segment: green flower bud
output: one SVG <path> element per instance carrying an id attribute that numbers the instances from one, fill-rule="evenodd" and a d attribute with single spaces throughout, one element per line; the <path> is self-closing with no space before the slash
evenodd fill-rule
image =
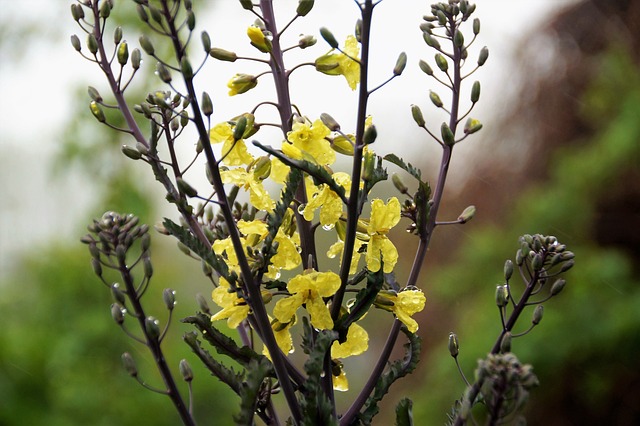
<path id="1" fill-rule="evenodd" d="M 487 47 L 486 46 L 481 49 L 478 60 L 478 66 L 480 66 L 484 65 L 489 55 L 489 51 Z"/>
<path id="2" fill-rule="evenodd" d="M 377 131 L 375 125 L 370 125 L 365 129 L 363 137 L 363 140 L 366 145 L 374 143 L 377 137 Z"/>
<path id="3" fill-rule="evenodd" d="M 137 377 L 138 373 L 135 362 L 134 361 L 131 355 L 127 352 L 126 352 L 124 353 L 123 353 L 121 358 L 123 363 L 123 365 L 128 374 L 132 377 Z"/>
<path id="4" fill-rule="evenodd" d="M 149 5 L 149 11 L 152 19 L 156 22 L 160 24 L 162 23 L 163 17 L 161 11 L 156 7 Z"/>
<path id="5" fill-rule="evenodd" d="M 296 10 L 296 12 L 298 16 L 305 16 L 310 12 L 314 5 L 314 0 L 299 0 L 298 6 Z"/>
<path id="6" fill-rule="evenodd" d="M 271 159 L 267 156 L 260 156 L 255 162 L 254 160 L 253 171 L 254 177 L 259 180 L 264 180 L 270 176 L 271 168 Z"/>
<path id="7" fill-rule="evenodd" d="M 424 127 L 425 125 L 425 121 L 421 110 L 418 105 L 413 104 L 415 105 L 411 105 L 411 110 L 412 116 L 414 120 L 419 127 Z"/>
<path id="8" fill-rule="evenodd" d="M 468 118 L 465 124 L 464 129 L 464 133 L 467 134 L 472 134 L 482 129 L 483 126 L 478 119 Z"/>
<path id="9" fill-rule="evenodd" d="M 464 44 L 464 37 L 461 31 L 457 30 L 455 32 L 453 42 L 454 40 L 454 45 L 459 48 L 462 48 Z"/>
<path id="10" fill-rule="evenodd" d="M 512 333 L 510 332 L 506 332 L 503 337 L 500 344 L 500 352 L 502 353 L 506 353 L 511 352 Z"/>
<path id="11" fill-rule="evenodd" d="M 126 42 L 122 42 L 119 46 L 117 52 L 117 59 L 119 64 L 125 66 L 128 61 L 129 57 L 128 46 Z"/>
<path id="12" fill-rule="evenodd" d="M 104 18 L 108 18 L 110 15 L 111 9 L 111 5 L 109 1 L 102 1 L 102 2 L 99 9 L 99 16 L 104 19 Z"/>
<path id="13" fill-rule="evenodd" d="M 476 212 L 476 207 L 472 205 L 464 209 L 462 213 L 458 216 L 458 221 L 463 224 L 467 222 L 473 218 Z"/>
<path id="14" fill-rule="evenodd" d="M 88 86 L 88 93 L 92 100 L 93 100 L 99 103 L 99 101 L 100 103 L 103 99 L 99 93 L 94 87 L 90 86 Z"/>
<path id="15" fill-rule="evenodd" d="M 240 0 L 240 3 L 242 7 L 246 10 L 252 10 L 253 8 L 253 4 L 252 0 Z"/>
<path id="16" fill-rule="evenodd" d="M 90 52 L 95 55 L 97 53 L 98 49 L 98 44 L 96 39 L 93 33 L 90 33 L 87 38 L 87 45 Z"/>
<path id="17" fill-rule="evenodd" d="M 182 359 L 179 364 L 179 369 L 184 381 L 189 382 L 193 381 L 193 373 L 191 368 L 188 362 L 184 359 Z"/>
<path id="18" fill-rule="evenodd" d="M 443 103 L 437 93 L 430 91 L 429 96 L 429 97 L 432 102 L 436 107 L 441 108 L 443 105 Z"/>
<path id="19" fill-rule="evenodd" d="M 197 190 L 185 181 L 181 176 L 176 179 L 176 183 L 179 190 L 187 196 L 189 197 L 193 197 L 197 196 Z"/>
<path id="20" fill-rule="evenodd" d="M 501 308 L 507 306 L 509 299 L 509 293 L 508 286 L 506 285 L 500 285 L 496 287 L 496 291 L 495 295 L 496 305 Z"/>
<path id="21" fill-rule="evenodd" d="M 451 332 L 450 334 L 449 332 L 448 344 L 448 348 L 450 353 L 453 358 L 456 358 L 459 353 L 459 342 L 456 334 Z"/>
<path id="22" fill-rule="evenodd" d="M 124 144 L 121 148 L 122 153 L 129 158 L 133 160 L 138 160 L 142 158 L 142 154 L 136 149 L 130 147 Z"/>
<path id="23" fill-rule="evenodd" d="M 473 84 L 471 94 L 471 101 L 474 103 L 478 102 L 480 94 L 481 89 L 480 82 L 476 80 Z"/>
<path id="24" fill-rule="evenodd" d="M 238 59 L 236 53 L 219 48 L 213 48 L 209 50 L 209 54 L 214 58 L 223 61 L 234 62 Z"/>
<path id="25" fill-rule="evenodd" d="M 189 10 L 187 13 L 187 18 L 186 20 L 189 31 L 192 31 L 195 27 L 196 23 L 196 19 L 195 14 L 192 10 Z"/>
<path id="26" fill-rule="evenodd" d="M 574 262 L 573 260 L 569 260 L 563 264 L 560 270 L 560 273 L 566 272 L 574 266 Z"/>
<path id="27" fill-rule="evenodd" d="M 408 188 L 404 183 L 398 174 L 394 173 L 392 176 L 392 182 L 393 184 L 399 192 L 403 194 L 407 194 L 408 192 Z"/>
<path id="28" fill-rule="evenodd" d="M 124 315 L 122 306 L 117 303 L 113 303 L 111 306 L 111 314 L 113 319 L 118 325 L 122 325 L 124 323 L 125 317 Z"/>
<path id="29" fill-rule="evenodd" d="M 524 262 L 525 256 L 523 251 L 521 250 L 523 249 L 518 249 L 517 253 L 516 254 L 516 263 L 518 266 L 522 266 Z"/>
<path id="30" fill-rule="evenodd" d="M 153 45 L 150 40 L 147 36 L 142 35 L 139 39 L 139 42 L 141 47 L 148 55 L 153 56 L 155 51 Z"/>
<path id="31" fill-rule="evenodd" d="M 446 16 L 445 15 L 442 11 L 443 10 L 439 10 L 436 15 L 439 25 L 443 26 L 446 24 L 447 20 Z"/>
<path id="32" fill-rule="evenodd" d="M 307 48 L 316 44 L 317 40 L 314 36 L 310 35 L 302 35 L 299 40 L 298 45 L 301 49 L 303 49 Z"/>
<path id="33" fill-rule="evenodd" d="M 142 22 L 148 22 L 149 17 L 144 7 L 140 4 L 139 3 L 136 7 L 136 8 L 138 15 L 138 16 Z"/>
<path id="34" fill-rule="evenodd" d="M 480 22 L 479 18 L 475 18 L 473 21 L 473 31 L 474 35 L 478 35 L 480 31 Z"/>
<path id="35" fill-rule="evenodd" d="M 70 40 L 73 47 L 76 51 L 80 52 L 82 47 L 79 39 L 77 35 L 73 34 L 75 35 L 71 35 Z"/>
<path id="36" fill-rule="evenodd" d="M 543 317 L 544 310 L 544 306 L 542 305 L 537 305 L 535 309 L 534 310 L 532 318 L 532 324 L 537 325 L 540 323 Z"/>
<path id="37" fill-rule="evenodd" d="M 213 112 L 213 108 L 212 101 L 208 93 L 207 92 L 203 92 L 202 97 L 202 111 L 205 116 L 209 117 L 211 116 Z"/>
<path id="38" fill-rule="evenodd" d="M 204 31 L 201 34 L 201 39 L 204 51 L 208 53 L 211 49 L 211 40 L 209 35 L 208 32 Z"/>
<path id="39" fill-rule="evenodd" d="M 325 27 L 321 27 L 320 29 L 320 33 L 323 38 L 332 48 L 336 49 L 340 46 L 339 45 L 333 34 Z"/>
<path id="40" fill-rule="evenodd" d="M 244 116 L 240 116 L 236 122 L 234 129 L 233 137 L 235 141 L 242 139 L 247 126 L 247 117 L 243 115 Z"/>
<path id="41" fill-rule="evenodd" d="M 153 268 L 150 257 L 147 254 L 143 259 L 143 264 L 144 274 L 146 278 L 151 278 L 153 274 Z"/>
<path id="42" fill-rule="evenodd" d="M 422 71 L 426 74 L 430 76 L 433 75 L 433 71 L 429 64 L 426 62 L 422 60 L 419 61 L 419 66 Z"/>
<path id="43" fill-rule="evenodd" d="M 170 311 L 174 309 L 176 303 L 175 300 L 175 291 L 169 288 L 167 288 L 163 290 L 163 300 L 168 310 Z"/>
<path id="44" fill-rule="evenodd" d="M 145 329 L 147 334 L 149 338 L 153 340 L 157 340 L 159 338 L 160 334 L 159 321 L 155 318 L 151 316 L 150 316 L 145 319 Z"/>
<path id="45" fill-rule="evenodd" d="M 91 112 L 94 116 L 99 122 L 104 123 L 106 120 L 104 113 L 101 107 L 97 102 L 93 101 L 90 104 L 90 108 Z"/>
<path id="46" fill-rule="evenodd" d="M 503 271 L 506 282 L 510 280 L 513 274 L 514 270 L 513 262 L 510 260 L 506 260 L 504 266 Z"/>
<path id="47" fill-rule="evenodd" d="M 446 73 L 448 68 L 449 70 L 449 64 L 445 58 L 445 57 L 440 54 L 441 53 L 436 53 L 436 64 L 440 70 L 441 71 Z"/>
<path id="48" fill-rule="evenodd" d="M 112 296 L 115 302 L 122 306 L 125 304 L 125 295 L 121 289 L 120 291 L 119 284 L 115 283 L 110 287 Z"/>
<path id="49" fill-rule="evenodd" d="M 122 27 L 121 26 L 117 26 L 114 31 L 114 44 L 117 45 L 121 42 L 123 33 L 122 31 Z"/>
<path id="50" fill-rule="evenodd" d="M 567 282 L 563 279 L 559 279 L 554 282 L 554 283 L 551 288 L 550 291 L 551 296 L 554 296 L 560 293 L 564 288 Z"/>
<path id="51" fill-rule="evenodd" d="M 447 124 L 447 123 L 443 122 L 441 126 L 441 135 L 443 143 L 448 146 L 453 146 L 455 143 L 455 137 L 453 133 Z"/>
<path id="52" fill-rule="evenodd" d="M 181 61 L 181 71 L 185 79 L 192 79 L 193 77 L 193 70 L 191 65 L 190 62 L 186 56 L 183 56 L 183 57 Z"/>
<path id="53" fill-rule="evenodd" d="M 354 155 L 354 148 L 352 144 L 348 139 L 341 135 L 335 137 L 331 143 L 331 146 L 333 150 L 344 155 L 348 155 L 350 156 Z"/>
<path id="54" fill-rule="evenodd" d="M 405 68 L 407 63 L 407 56 L 405 52 L 401 52 L 401 53 L 398 58 L 395 66 L 393 70 L 394 75 L 398 76 L 401 75 Z"/>
<path id="55" fill-rule="evenodd" d="M 206 299 L 202 294 L 198 293 L 196 296 L 196 300 L 199 308 L 201 312 L 205 313 L 209 313 L 211 312 Z"/>
<path id="56" fill-rule="evenodd" d="M 431 34 L 433 29 L 435 28 L 435 25 L 429 22 L 422 22 L 419 27 L 421 31 Z"/>
<path id="57" fill-rule="evenodd" d="M 536 253 L 533 257 L 531 263 L 531 265 L 534 271 L 539 271 L 542 269 L 543 265 L 544 258 L 542 254 L 540 253 Z"/>
<path id="58" fill-rule="evenodd" d="M 140 68 L 141 62 L 141 53 L 139 49 L 135 47 L 131 53 L 131 64 L 133 69 L 136 70 Z"/>
<path id="59" fill-rule="evenodd" d="M 333 131 L 336 131 L 340 129 L 340 125 L 337 122 L 333 117 L 326 113 L 322 113 L 320 116 L 320 119 L 326 127 Z"/>
<path id="60" fill-rule="evenodd" d="M 434 49 L 439 50 L 440 48 L 440 44 L 437 39 L 436 39 L 429 34 L 425 32 L 423 32 L 423 38 L 427 45 L 434 48 Z"/>
<path id="61" fill-rule="evenodd" d="M 85 17 L 84 12 L 83 7 L 78 4 L 72 4 L 71 7 L 71 12 L 73 19 L 77 22 Z"/>
<path id="62" fill-rule="evenodd" d="M 163 63 L 159 62 L 158 61 L 156 69 L 156 73 L 162 81 L 166 83 L 170 83 L 172 80 L 171 74 L 169 69 Z M 164 99 L 161 99 L 163 102 L 164 104 Z M 160 99 L 159 97 L 157 98 Z"/>
<path id="63" fill-rule="evenodd" d="M 358 19 L 356 22 L 355 30 L 355 34 L 356 40 L 360 43 L 362 42 L 361 37 L 363 25 L 363 23 L 362 19 Z"/>
<path id="64" fill-rule="evenodd" d="M 91 261 L 91 265 L 95 275 L 99 277 L 103 276 L 102 275 L 102 266 L 100 261 L 99 258 L 92 257 Z"/>

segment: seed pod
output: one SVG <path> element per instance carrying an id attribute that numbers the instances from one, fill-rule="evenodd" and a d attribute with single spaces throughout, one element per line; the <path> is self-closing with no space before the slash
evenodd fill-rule
<path id="1" fill-rule="evenodd" d="M 321 27 L 320 29 L 320 33 L 323 38 L 332 48 L 336 49 L 339 45 L 333 34 L 325 27 Z"/>
<path id="2" fill-rule="evenodd" d="M 443 72 L 447 72 L 448 68 L 448 62 L 445 57 L 442 54 L 438 53 L 435 56 L 435 60 L 436 64 L 441 71 Z"/>
<path id="3" fill-rule="evenodd" d="M 455 137 L 452 131 L 447 124 L 448 123 L 443 122 L 441 126 L 441 133 L 442 139 L 444 144 L 448 146 L 453 146 L 455 143 Z"/>
<path id="4" fill-rule="evenodd" d="M 443 103 L 437 93 L 430 91 L 429 96 L 429 97 L 432 102 L 436 107 L 441 108 L 443 105 Z"/>
<path id="5" fill-rule="evenodd" d="M 471 94 L 471 101 L 474 103 L 478 102 L 480 94 L 481 89 L 480 82 L 476 80 L 473 84 Z"/>
<path id="6" fill-rule="evenodd" d="M 393 70 L 394 75 L 398 76 L 401 75 L 406 66 L 407 62 L 407 56 L 405 52 L 401 52 L 401 53 L 398 58 L 395 66 Z"/>
<path id="7" fill-rule="evenodd" d="M 484 65 L 489 55 L 489 51 L 487 47 L 486 46 L 481 49 L 478 60 L 478 66 L 480 66 Z"/>
<path id="8" fill-rule="evenodd" d="M 426 74 L 430 76 L 433 75 L 433 71 L 429 64 L 426 62 L 422 60 L 419 61 L 419 66 L 422 71 Z"/>
<path id="9" fill-rule="evenodd" d="M 128 46 L 126 42 L 122 42 L 119 46 L 117 52 L 117 59 L 119 64 L 123 66 L 128 62 L 129 57 Z"/>
<path id="10" fill-rule="evenodd" d="M 144 35 L 143 35 L 139 38 L 139 42 L 141 47 L 148 55 L 153 56 L 155 51 L 152 43 L 148 37 Z"/>
<path id="11" fill-rule="evenodd" d="M 448 348 L 450 353 L 453 358 L 456 358 L 459 353 L 459 343 L 457 335 L 455 333 L 451 332 L 450 334 L 449 332 L 448 344 Z"/>
<path id="12" fill-rule="evenodd" d="M 425 126 L 425 122 L 421 109 L 416 105 L 411 105 L 411 110 L 412 116 L 414 120 L 419 127 L 423 127 Z"/>

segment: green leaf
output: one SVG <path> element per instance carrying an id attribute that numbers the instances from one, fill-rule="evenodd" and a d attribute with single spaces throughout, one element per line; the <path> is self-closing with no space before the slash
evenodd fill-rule
<path id="1" fill-rule="evenodd" d="M 398 404 L 396 408 L 396 426 L 413 426 L 413 420 L 412 411 L 413 403 L 411 399 L 407 398 L 403 398 Z"/>
<path id="2" fill-rule="evenodd" d="M 243 425 L 250 426 L 254 424 L 254 413 L 259 412 L 264 412 L 264 407 L 269 400 L 262 401 L 259 399 L 262 386 L 265 379 L 273 374 L 272 364 L 264 357 L 260 359 L 252 359 L 247 367 L 245 379 L 240 388 L 241 406 L 240 412 L 234 416 L 235 425 Z"/>
<path id="3" fill-rule="evenodd" d="M 396 154 L 388 154 L 383 157 L 385 161 L 389 161 L 407 172 L 420 182 L 422 182 L 421 177 L 421 171 L 413 166 L 409 163 L 405 163 L 403 159 L 399 158 Z"/>

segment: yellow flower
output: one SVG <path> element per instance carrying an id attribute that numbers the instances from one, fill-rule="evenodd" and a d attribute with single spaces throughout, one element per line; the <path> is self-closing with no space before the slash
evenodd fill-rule
<path id="1" fill-rule="evenodd" d="M 228 165 L 235 166 L 246 164 L 247 165 L 251 163 L 254 159 L 252 155 L 248 151 L 245 143 L 243 139 L 234 142 L 233 133 L 233 129 L 231 124 L 227 122 L 219 123 L 210 131 L 209 136 L 212 143 L 223 143 L 222 153 L 223 163 Z"/>
<path id="2" fill-rule="evenodd" d="M 237 74 L 227 83 L 227 87 L 230 89 L 228 93 L 229 96 L 233 96 L 244 93 L 252 89 L 257 85 L 258 81 L 256 76 L 245 74 Z"/>
<path id="3" fill-rule="evenodd" d="M 232 183 L 250 192 L 250 203 L 259 210 L 265 210 L 271 212 L 276 204 L 264 187 L 261 179 L 256 178 L 252 170 L 248 172 L 243 168 L 237 168 L 235 169 L 225 170 L 221 172 L 221 176 L 224 183 Z"/>
<path id="4" fill-rule="evenodd" d="M 375 306 L 382 309 L 393 312 L 398 319 L 405 324 L 411 333 L 415 333 L 418 329 L 418 323 L 411 317 L 416 313 L 421 311 L 425 308 L 426 299 L 422 291 L 418 289 L 408 289 L 397 293 L 390 291 L 381 291 L 378 295 L 375 302 Z"/>
<path id="5" fill-rule="evenodd" d="M 343 75 L 351 89 L 355 90 L 360 80 L 360 66 L 358 61 L 359 49 L 358 43 L 355 37 L 351 35 L 346 38 L 345 46 L 342 50 L 346 53 L 333 53 L 333 49 L 326 54 L 316 59 L 315 64 L 317 70 L 328 75 Z"/>
<path id="6" fill-rule="evenodd" d="M 343 208 L 342 201 L 338 195 L 325 184 L 320 184 L 313 193 L 303 212 L 304 218 L 308 221 L 312 220 L 316 209 L 320 208 L 320 223 L 324 226 L 333 226 L 341 217 Z M 348 192 L 351 186 L 351 180 L 349 174 L 342 172 L 333 173 L 333 178 L 336 183 L 344 188 Z"/>
<path id="7" fill-rule="evenodd" d="M 264 33 L 262 29 L 256 26 L 250 26 L 247 30 L 247 34 L 251 41 L 251 44 L 262 52 L 267 53 L 272 50 L 272 46 L 270 40 L 266 38 Z"/>
<path id="8" fill-rule="evenodd" d="M 364 328 L 355 323 L 354 323 L 348 328 L 347 337 L 344 343 L 340 343 L 337 341 L 333 342 L 331 349 L 331 358 L 346 358 L 350 356 L 354 356 L 364 353 L 368 348 L 368 334 Z"/>
<path id="9" fill-rule="evenodd" d="M 303 158 L 303 153 L 308 153 L 319 165 L 329 165 L 336 161 L 335 151 L 331 147 L 330 143 L 326 138 L 331 132 L 329 128 L 325 126 L 323 122 L 318 119 L 313 124 L 296 122 L 293 125 L 291 131 L 287 133 L 287 140 L 302 153 L 298 153 L 283 144 L 283 153 L 297 159 Z M 289 148 L 289 152 L 284 150 Z"/>
<path id="10" fill-rule="evenodd" d="M 333 388 L 334 390 L 343 392 L 348 391 L 349 387 L 348 386 L 348 381 L 342 364 L 337 362 L 333 361 L 332 369 L 333 381 Z"/>
<path id="11" fill-rule="evenodd" d="M 273 313 L 277 320 L 283 323 L 290 322 L 299 307 L 305 304 L 310 317 L 311 324 L 318 329 L 329 329 L 333 328 L 333 322 L 330 312 L 323 299 L 323 298 L 333 296 L 340 286 L 340 278 L 337 274 L 330 272 L 305 271 L 305 273 L 298 275 L 290 280 L 287 286 L 288 290 L 292 295 L 278 301 L 274 308 Z"/>
<path id="12" fill-rule="evenodd" d="M 222 255 L 226 253 L 226 262 L 231 270 L 236 270 L 238 266 L 238 261 L 236 253 L 234 249 L 233 244 L 229 237 L 224 239 L 214 241 L 212 247 L 214 252 L 219 255 Z M 243 247 L 246 246 L 246 242 L 242 237 L 241 240 Z"/>
<path id="13" fill-rule="evenodd" d="M 237 292 L 229 292 L 230 288 L 229 284 L 222 276 L 219 280 L 219 286 L 212 291 L 212 300 L 223 309 L 211 317 L 212 322 L 217 320 L 226 319 L 229 327 L 232 328 L 237 328 L 250 312 L 250 308 L 244 299 L 238 296 Z"/>
<path id="14" fill-rule="evenodd" d="M 298 248 L 300 244 L 299 238 L 299 234 L 296 233 L 292 236 L 287 235 L 280 227 L 273 242 L 278 243 L 277 253 L 271 258 L 272 265 L 279 269 L 292 270 L 301 264 L 301 257 Z"/>
<path id="15" fill-rule="evenodd" d="M 284 184 L 288 176 L 290 170 L 289 166 L 286 165 L 277 158 L 273 158 L 271 161 L 271 170 L 270 179 L 277 183 Z"/>
<path id="16" fill-rule="evenodd" d="M 381 259 L 384 263 L 383 271 L 390 274 L 398 261 L 398 253 L 396 248 L 386 235 L 400 220 L 400 203 L 396 197 L 392 197 L 386 205 L 379 198 L 372 201 L 372 205 L 371 216 L 367 231 L 370 236 L 366 256 L 367 267 L 370 271 L 375 272 L 379 271 L 381 266 Z"/>
<path id="17" fill-rule="evenodd" d="M 297 319 L 295 315 L 290 322 L 286 323 L 282 323 L 277 320 L 271 320 L 271 325 L 277 345 L 284 354 L 289 354 L 294 352 L 294 347 L 292 337 L 290 332 L 290 328 L 296 323 Z M 271 360 L 271 356 L 265 345 L 263 348 L 263 354 Z"/>

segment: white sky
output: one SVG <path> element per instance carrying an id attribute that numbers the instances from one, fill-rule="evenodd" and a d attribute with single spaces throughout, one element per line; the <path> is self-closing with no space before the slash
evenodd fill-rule
<path id="1" fill-rule="evenodd" d="M 37 37 L 24 39 L 24 44 L 8 46 L 1 38 L 7 32 L 0 33 L 0 92 L 4 100 L 0 104 L 0 177 L 4 183 L 0 192 L 0 275 L 11 263 L 9 255 L 42 243 L 52 236 L 77 240 L 75 220 L 85 224 L 89 219 L 85 210 L 90 198 L 81 176 L 71 176 L 65 180 L 52 180 L 48 167 L 73 100 L 71 90 L 78 85 L 104 87 L 104 80 L 98 69 L 80 58 L 69 44 L 69 35 L 79 32 L 69 13 L 70 0 L 0 0 L 0 19 L 12 34 L 24 34 L 24 28 L 37 27 Z M 423 42 L 418 26 L 433 1 L 385 0 L 376 10 L 374 17 L 373 81 L 383 81 L 390 73 L 399 52 L 406 51 L 409 59 L 405 74 L 372 96 L 370 109 L 378 128 L 379 137 L 375 149 L 381 153 L 395 152 L 417 165 L 437 155 L 437 150 L 416 145 L 415 139 L 422 137 L 410 118 L 409 105 L 415 103 L 432 117 L 427 90 L 436 88 L 416 66 L 419 58 L 433 62 L 433 55 Z M 518 81 L 510 74 L 513 51 L 519 39 L 540 24 L 550 12 L 574 3 L 574 0 L 477 0 L 477 15 L 482 21 L 482 30 L 475 47 L 490 46 L 490 60 L 469 82 L 477 79 L 482 82 L 482 98 L 473 115 L 489 126 L 492 114 L 507 107 L 506 100 Z M 297 72 L 292 79 L 294 100 L 307 116 L 316 117 L 322 112 L 329 112 L 347 129 L 355 116 L 355 93 L 351 93 L 342 77 L 317 80 L 315 72 L 310 67 Z M 316 31 L 322 26 L 330 28 L 341 42 L 352 33 L 357 11 L 351 0 L 318 0 L 312 13 L 289 30 L 292 45 L 300 32 L 316 34 L 320 40 L 312 52 L 301 51 L 301 57 L 311 60 L 328 50 Z M 205 28 L 211 35 L 213 45 L 248 54 L 255 53 L 247 45 L 245 30 L 255 18 L 240 8 L 236 0 L 218 0 L 216 12 L 198 18 L 198 33 Z M 215 107 L 214 121 L 222 121 L 252 108 L 263 93 L 269 94 L 269 83 L 261 81 L 253 96 L 226 97 L 226 80 L 236 72 L 250 72 L 250 68 L 238 62 L 234 64 L 217 64 L 216 71 L 202 76 L 200 90 L 206 90 L 212 95 Z M 464 158 L 473 154 L 473 147 L 459 150 L 458 170 L 453 169 L 453 176 L 464 176 Z M 275 3 L 284 11 L 294 11 L 296 1 L 280 0 Z M 131 45 L 137 45 L 138 35 L 125 34 Z M 437 128 L 444 117 L 435 116 L 429 119 Z M 283 25 L 289 18 L 280 18 L 279 24 Z M 106 130 L 96 124 L 96 132 Z M 116 4 L 124 5 L 124 1 L 116 0 Z"/>

